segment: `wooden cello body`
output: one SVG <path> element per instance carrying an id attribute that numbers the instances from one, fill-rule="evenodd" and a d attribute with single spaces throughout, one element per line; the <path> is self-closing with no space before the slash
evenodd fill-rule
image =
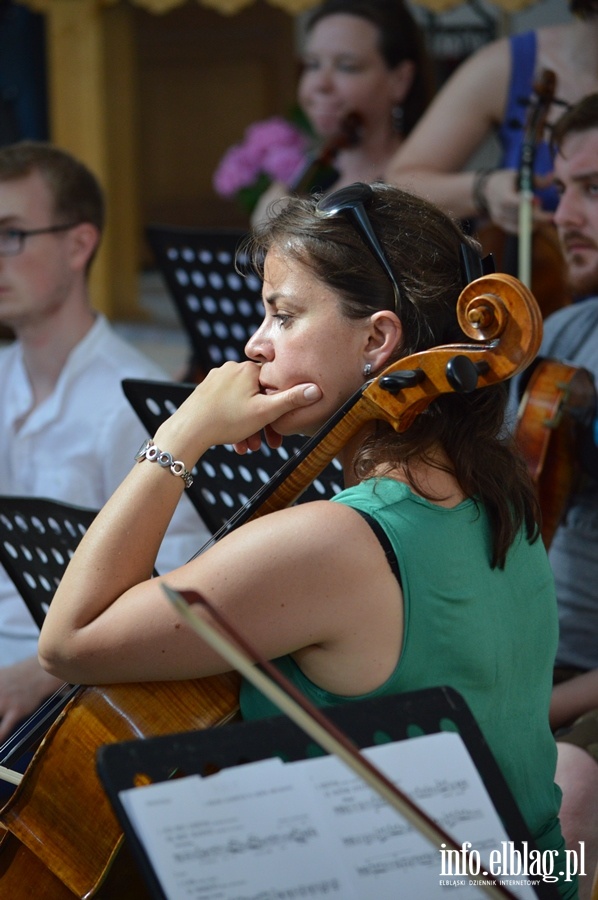
<path id="1" fill-rule="evenodd" d="M 147 893 L 133 866 L 119 853 L 122 842 L 121 830 L 95 772 L 95 748 L 109 743 L 225 724 L 234 718 L 238 708 L 238 677 L 234 672 L 219 677 L 183 682 L 167 682 L 80 688 L 50 728 L 14 794 L 0 813 L 0 821 L 6 830 L 0 842 L 0 898 L 8 900 L 28 900 L 32 897 L 59 900 L 75 897 L 146 898 Z"/>
<path id="2" fill-rule="evenodd" d="M 19 900 L 33 896 L 49 900 L 100 897 L 134 900 L 147 897 L 143 886 L 121 851 L 122 835 L 95 770 L 96 748 L 109 743 L 224 724 L 236 716 L 239 676 L 231 674 L 191 681 L 82 688 L 65 708 L 40 745 L 16 792 L 0 813 L 0 825 L 6 832 L 0 844 L 0 898 Z M 406 430 L 436 397 L 455 391 L 466 393 L 504 381 L 527 367 L 538 351 L 542 334 L 542 316 L 530 291 L 512 276 L 495 274 L 476 279 L 462 291 L 457 303 L 457 316 L 466 341 L 442 346 L 399 360 L 361 389 L 331 421 L 331 427 L 308 442 L 297 465 L 252 509 L 248 509 L 237 524 L 291 504 L 365 423 L 377 419 L 388 422 L 398 433 Z"/>

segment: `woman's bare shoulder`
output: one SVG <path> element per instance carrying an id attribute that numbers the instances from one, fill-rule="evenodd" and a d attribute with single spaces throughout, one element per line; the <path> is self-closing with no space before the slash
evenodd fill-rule
<path id="1" fill-rule="evenodd" d="M 381 562 L 384 555 L 377 539 L 369 526 L 357 512 L 344 504 L 324 500 L 301 504 L 257 518 L 231 533 L 191 565 L 190 573 L 195 572 L 199 583 L 212 585 L 224 602 L 229 603 L 240 589 L 260 591 L 263 601 L 271 593 L 271 602 L 276 603 L 281 591 L 285 593 L 290 604 L 295 595 L 299 603 L 306 594 L 335 596 L 343 594 L 351 584 L 364 588 L 370 579 L 376 580 L 376 566 L 372 564 L 379 552 Z M 226 584 L 220 578 L 224 568 L 226 572 Z"/>

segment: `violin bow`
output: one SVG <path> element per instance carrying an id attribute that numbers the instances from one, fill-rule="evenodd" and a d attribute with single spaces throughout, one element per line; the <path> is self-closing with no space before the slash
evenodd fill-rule
<path id="1" fill-rule="evenodd" d="M 519 177 L 520 198 L 518 224 L 518 277 L 527 287 L 531 287 L 532 264 L 531 259 L 531 241 L 533 221 L 533 204 L 534 194 L 533 187 L 534 163 L 537 144 L 541 140 L 550 106 L 554 99 L 556 87 L 556 76 L 553 70 L 544 69 L 539 82 L 534 87 L 535 99 L 532 104 L 528 118 L 522 149 Z"/>
<path id="2" fill-rule="evenodd" d="M 442 844 L 460 854 L 461 850 L 452 837 L 367 759 L 340 729 L 289 682 L 272 663 L 267 660 L 238 632 L 221 612 L 217 610 L 197 591 L 176 591 L 163 582 L 162 588 L 168 600 L 195 632 L 325 750 L 341 759 L 346 765 L 436 847 Z M 493 896 L 509 897 L 513 900 L 514 896 L 503 884 L 497 883 L 479 885 Z M 209 611 L 217 627 L 206 621 L 192 608 L 199 604 Z"/>

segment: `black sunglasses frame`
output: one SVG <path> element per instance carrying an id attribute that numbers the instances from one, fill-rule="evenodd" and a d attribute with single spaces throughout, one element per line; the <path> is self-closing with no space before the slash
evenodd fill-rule
<path id="1" fill-rule="evenodd" d="M 366 206 L 373 199 L 374 193 L 372 187 L 366 183 L 357 182 L 321 198 L 315 208 L 316 216 L 323 218 L 330 218 L 342 214 L 346 215 L 355 226 L 372 253 L 386 273 L 393 287 L 395 303 L 395 313 L 400 316 L 403 308 L 403 296 L 400 284 L 377 237 L 366 211 Z M 482 259 L 473 247 L 463 240 L 460 247 L 460 259 L 463 287 L 481 276 L 495 271 L 494 262 L 491 255 Z"/>
<path id="2" fill-rule="evenodd" d="M 365 183 L 358 182 L 340 189 L 320 199 L 317 204 L 315 210 L 317 216 L 323 218 L 331 218 L 342 214 L 347 216 L 366 243 L 371 252 L 385 272 L 393 287 L 395 313 L 400 316 L 403 305 L 403 298 L 399 282 L 383 250 L 366 211 L 366 206 L 373 199 L 374 193 L 370 185 Z"/>

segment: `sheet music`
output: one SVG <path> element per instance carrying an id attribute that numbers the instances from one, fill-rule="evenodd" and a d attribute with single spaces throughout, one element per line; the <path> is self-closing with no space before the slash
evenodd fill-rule
<path id="1" fill-rule="evenodd" d="M 276 758 L 227 769 L 205 779 L 195 776 L 123 791 L 119 796 L 153 867 L 168 900 L 274 900 L 308 897 L 336 897 L 349 900 L 395 900 L 399 897 L 424 897 L 428 900 L 457 896 L 470 900 L 488 896 L 481 888 L 469 884 L 469 877 L 441 877 L 441 852 L 436 848 L 337 758 L 327 756 L 288 764 Z M 450 834 L 459 846 L 470 840 L 483 861 L 509 839 L 459 734 L 443 732 L 370 748 L 363 753 Z M 506 884 L 517 898 L 536 898 L 532 887 L 524 885 Z"/>

